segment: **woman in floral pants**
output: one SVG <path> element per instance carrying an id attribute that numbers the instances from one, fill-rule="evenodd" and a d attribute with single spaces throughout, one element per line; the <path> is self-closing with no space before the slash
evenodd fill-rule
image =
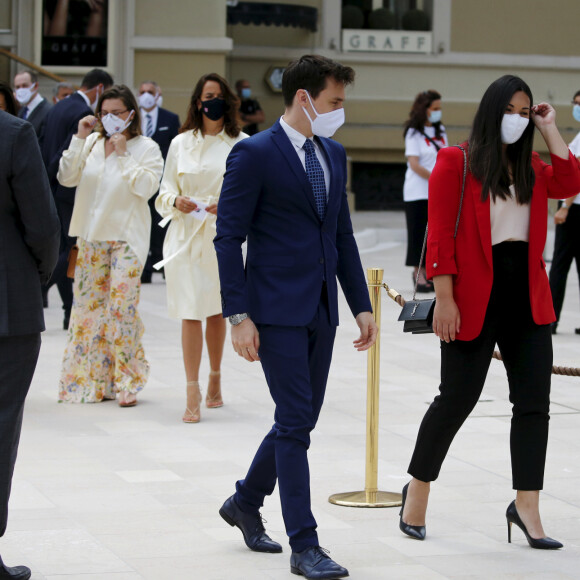
<path id="1" fill-rule="evenodd" d="M 79 252 L 75 270 L 74 299 L 59 388 L 59 401 L 88 403 L 117 398 L 121 406 L 135 406 L 136 396 L 146 383 L 150 369 L 141 343 L 144 327 L 137 311 L 140 291 L 140 276 L 147 256 L 151 218 L 147 201 L 157 191 L 164 164 L 159 148 L 154 141 L 140 134 L 139 108 L 130 90 L 120 84 L 103 93 L 97 108 L 97 117 L 87 116 L 79 122 L 78 132 L 61 159 L 58 178 L 63 186 L 77 187 L 74 208 L 69 235 L 77 237 Z"/>

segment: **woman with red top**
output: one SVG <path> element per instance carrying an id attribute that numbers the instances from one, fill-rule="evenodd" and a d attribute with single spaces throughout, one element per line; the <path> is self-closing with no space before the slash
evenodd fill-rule
<path id="1" fill-rule="evenodd" d="M 408 535 L 421 540 L 425 538 L 425 517 L 431 481 L 437 479 L 441 465 L 455 435 L 477 402 L 482 390 L 496 342 L 501 353 L 507 373 L 513 411 L 510 440 L 513 487 L 517 492 L 506 513 L 509 542 L 512 522 L 520 527 L 532 548 L 553 549 L 562 547 L 561 543 L 546 537 L 539 514 L 539 492 L 542 488 L 548 434 L 550 381 L 552 361 L 551 324 L 555 318 L 542 252 L 546 240 L 548 198 L 567 198 L 580 190 L 580 165 L 568 149 L 556 127 L 554 109 L 546 102 L 534 106 L 531 92 L 526 83 L 517 77 L 507 75 L 492 83 L 483 96 L 466 144 L 468 168 L 458 230 L 454 238 L 462 185 L 464 161 L 462 150 L 454 146 L 441 151 L 429 182 L 429 229 L 427 253 L 427 276 L 433 279 L 437 299 L 433 321 L 434 332 L 441 339 L 441 381 L 439 392 L 422 421 L 409 470 L 412 480 L 403 489 L 400 529 Z M 551 154 L 551 166 L 544 163 L 532 149 L 534 126 L 539 130 Z"/>

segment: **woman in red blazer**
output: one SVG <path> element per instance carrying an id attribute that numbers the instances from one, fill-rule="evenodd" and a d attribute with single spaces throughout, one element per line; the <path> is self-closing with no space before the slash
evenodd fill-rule
<path id="1" fill-rule="evenodd" d="M 454 436 L 477 402 L 482 390 L 496 342 L 501 353 L 507 373 L 513 412 L 510 439 L 513 487 L 518 493 L 506 512 L 509 542 L 512 522 L 520 527 L 532 548 L 555 549 L 562 547 L 561 543 L 545 536 L 539 513 L 539 492 L 542 488 L 549 421 L 549 399 L 552 359 L 551 324 L 555 318 L 542 252 L 546 241 L 548 198 L 566 198 L 580 190 L 580 165 L 568 149 L 556 127 L 554 109 L 545 103 L 534 106 L 531 92 L 526 82 L 508 74 L 491 84 L 482 98 L 467 144 L 468 168 L 461 212 L 459 207 L 464 163 L 463 152 L 455 146 L 440 151 L 429 184 L 427 274 L 433 280 L 437 298 L 433 321 L 434 332 L 441 340 L 441 381 L 439 392 L 422 421 L 409 471 L 413 478 L 403 489 L 400 529 L 408 535 L 421 540 L 425 538 L 425 517 L 431 480 L 435 480 Z M 550 151 L 552 165 L 546 165 L 532 149 L 534 126 L 538 129 Z M 458 212 L 460 216 L 456 239 L 454 233 Z"/>

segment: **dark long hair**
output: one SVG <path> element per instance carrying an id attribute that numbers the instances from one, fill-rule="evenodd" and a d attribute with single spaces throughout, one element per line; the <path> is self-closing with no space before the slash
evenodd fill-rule
<path id="1" fill-rule="evenodd" d="M 417 95 L 409 114 L 409 118 L 404 125 L 404 135 L 405 137 L 411 128 L 421 133 L 422 133 L 428 120 L 427 111 L 431 106 L 433 102 L 442 98 L 440 94 L 434 90 L 428 90 L 422 92 Z M 432 124 L 435 130 L 435 137 L 440 138 L 442 134 L 441 123 L 437 122 Z"/>
<path id="2" fill-rule="evenodd" d="M 127 110 L 134 111 L 134 115 L 127 129 L 128 133 L 131 138 L 141 135 L 141 125 L 140 110 L 136 100 L 131 90 L 125 85 L 114 85 L 103 92 L 99 100 L 95 111 L 96 115 L 100 115 L 103 102 L 110 99 L 121 99 Z M 106 133 L 101 122 L 96 125 L 95 131 L 100 133 L 104 137 L 106 137 Z"/>
<path id="3" fill-rule="evenodd" d="M 4 83 L 0 82 L 0 92 L 4 97 L 6 105 L 6 112 L 14 116 L 17 116 L 19 108 L 19 105 L 14 97 L 12 89 L 8 85 Z"/>
<path id="4" fill-rule="evenodd" d="M 240 134 L 239 111 L 240 100 L 230 87 L 225 79 L 216 73 L 210 73 L 203 76 L 198 80 L 191 97 L 186 119 L 179 131 L 181 133 L 190 130 L 202 130 L 203 124 L 203 113 L 198 107 L 198 101 L 201 101 L 204 86 L 206 82 L 211 81 L 217 82 L 220 86 L 222 94 L 226 103 L 226 107 L 224 117 L 224 129 L 227 135 L 235 139 Z"/>
<path id="5" fill-rule="evenodd" d="M 511 75 L 505 75 L 493 82 L 485 92 L 475 116 L 469 140 L 470 171 L 475 178 L 482 183 L 481 200 L 485 201 L 491 192 L 493 201 L 498 197 L 506 200 L 509 196 L 510 176 L 509 172 L 510 166 L 515 190 L 515 197 L 518 204 L 527 204 L 531 200 L 535 177 L 531 164 L 534 133 L 534 124 L 531 119 L 521 138 L 513 144 L 507 145 L 505 159 L 503 155 L 503 147 L 501 137 L 501 122 L 511 99 L 516 92 L 523 91 L 530 100 L 530 108 L 534 104 L 530 87 L 521 78 Z"/>

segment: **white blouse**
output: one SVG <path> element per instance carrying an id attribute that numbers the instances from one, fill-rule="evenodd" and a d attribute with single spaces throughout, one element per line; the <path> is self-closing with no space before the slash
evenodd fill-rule
<path id="1" fill-rule="evenodd" d="M 77 187 L 69 235 L 80 237 L 87 241 L 126 241 L 144 266 L 149 250 L 151 219 L 148 201 L 158 190 L 163 171 L 163 159 L 158 145 L 149 137 L 137 136 L 127 141 L 127 155 L 119 156 L 115 151 L 105 158 L 105 139 L 97 132 L 84 139 L 73 137 L 70 145 L 61 158 L 57 177 L 62 186 Z"/>
<path id="2" fill-rule="evenodd" d="M 496 245 L 504 241 L 529 241 L 530 204 L 521 205 L 517 203 L 515 196 L 515 189 L 512 184 L 509 189 L 511 194 L 509 198 L 505 200 L 497 197 L 496 200 L 490 199 L 490 213 L 491 227 L 492 245 Z"/>
<path id="3" fill-rule="evenodd" d="M 414 129 L 410 129 L 405 137 L 405 155 L 407 158 L 411 156 L 416 156 L 420 165 L 429 171 L 432 171 L 436 162 L 438 151 L 431 141 L 424 136 L 426 135 L 436 141 L 439 147 L 443 148 L 448 146 L 447 136 L 443 125 L 441 125 L 441 137 L 435 140 L 435 126 L 424 126 L 424 135 Z M 403 198 L 405 202 L 424 200 L 428 200 L 428 180 L 421 176 L 411 169 L 410 165 L 407 161 L 407 169 L 403 189 Z"/>

